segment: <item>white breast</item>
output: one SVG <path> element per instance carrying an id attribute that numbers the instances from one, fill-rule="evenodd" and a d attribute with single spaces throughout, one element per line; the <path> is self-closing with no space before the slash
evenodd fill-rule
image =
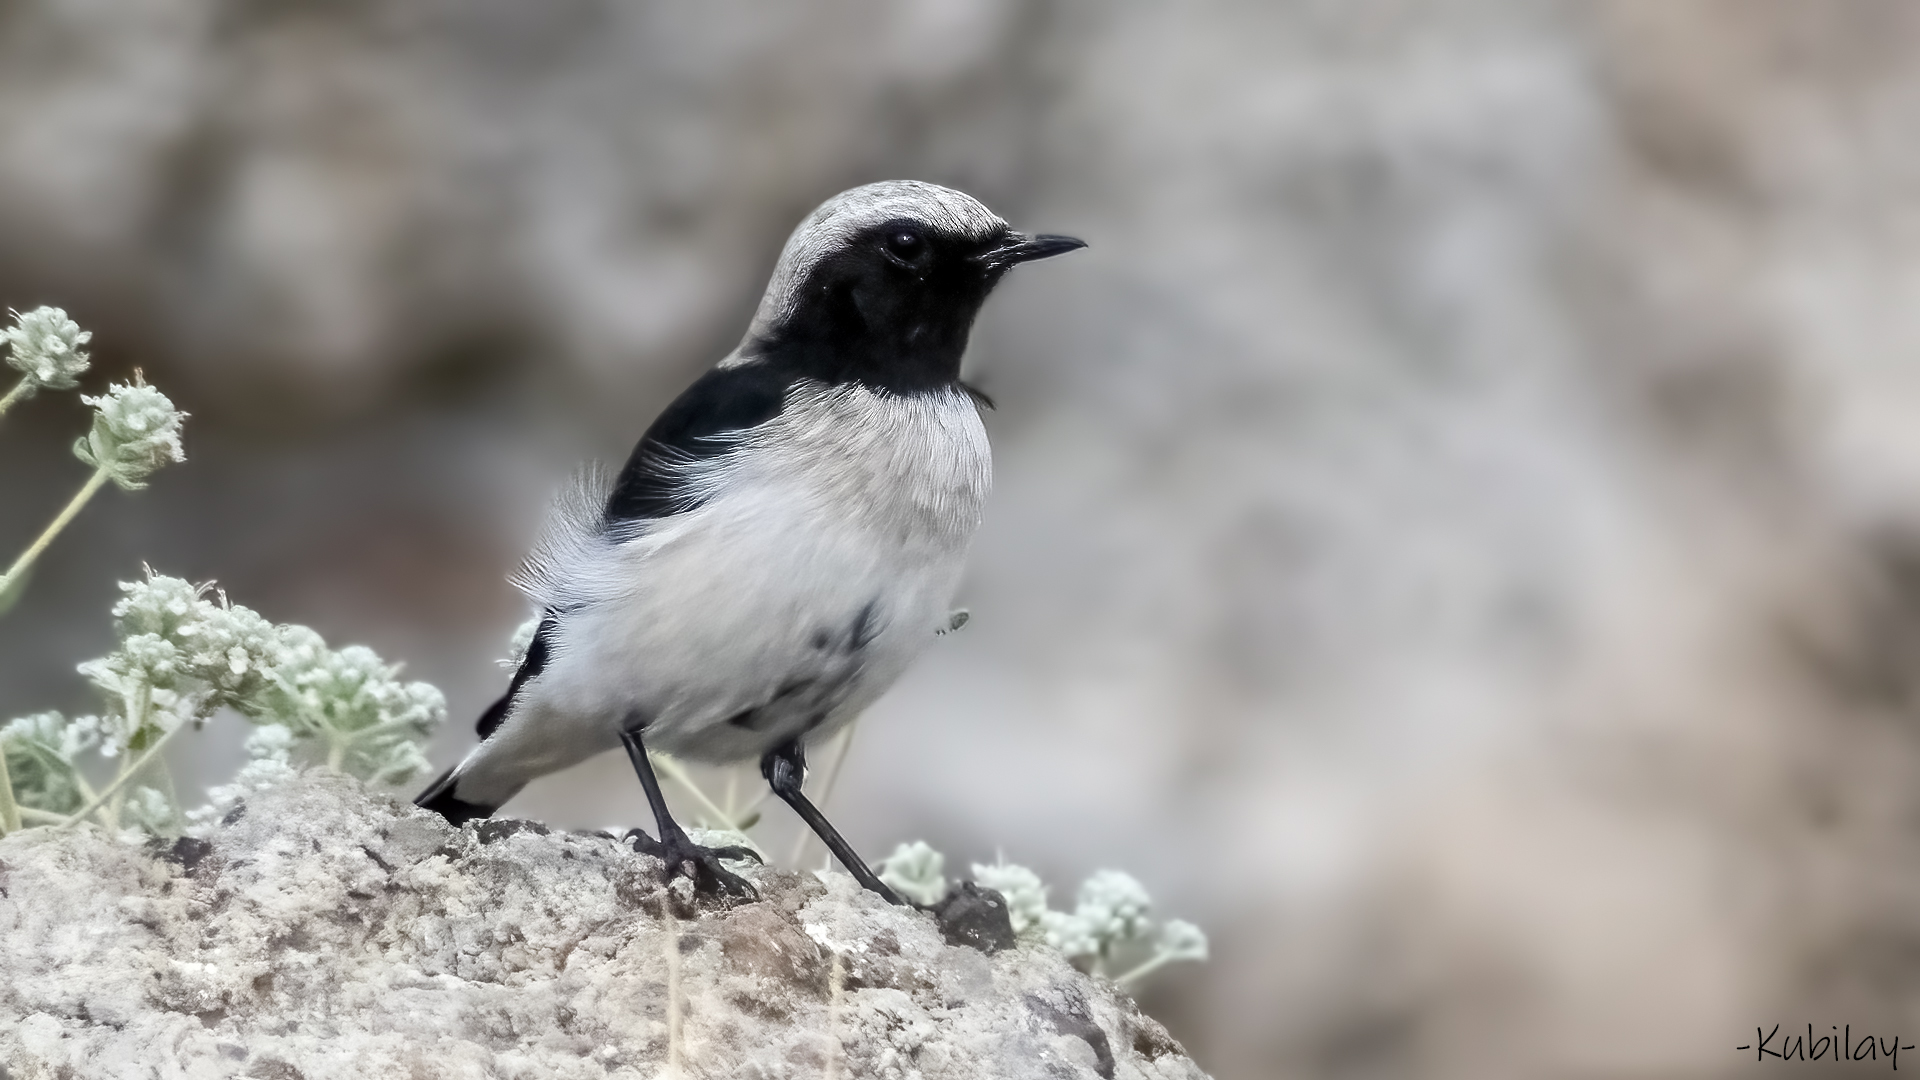
<path id="1" fill-rule="evenodd" d="M 749 438 L 737 454 L 715 459 L 697 483 L 711 486 L 716 495 L 734 489 L 777 499 L 802 498 L 815 510 L 867 534 L 876 545 L 895 547 L 904 558 L 933 558 L 964 549 L 978 524 L 991 481 L 990 450 L 976 404 L 959 388 L 906 396 L 878 392 L 852 383 L 834 387 L 805 384 L 789 393 L 782 415 Z"/>
<path id="2" fill-rule="evenodd" d="M 990 451 L 976 405 L 962 390 L 897 396 L 860 387 L 810 384 L 790 391 L 781 415 L 747 436 L 731 452 L 684 466 L 699 507 L 572 551 L 565 564 L 548 567 L 554 594 L 573 608 L 563 619 L 549 666 L 529 684 L 507 727 L 553 735 L 565 730 L 594 745 L 579 756 L 616 744 L 619 727 L 644 716 L 649 745 L 711 760 L 754 757 L 797 735 L 830 732 L 880 695 L 943 628 L 991 482 Z"/>

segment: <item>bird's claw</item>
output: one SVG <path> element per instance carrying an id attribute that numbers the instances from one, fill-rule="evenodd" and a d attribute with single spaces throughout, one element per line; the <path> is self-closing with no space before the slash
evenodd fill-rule
<path id="1" fill-rule="evenodd" d="M 695 844 L 683 836 L 671 838 L 663 843 L 636 827 L 623 837 L 636 851 L 659 859 L 664 863 L 663 881 L 669 882 L 676 876 L 686 877 L 692 882 L 697 894 L 734 896 L 749 900 L 757 899 L 757 892 L 751 884 L 721 866 L 722 859 L 749 859 L 765 865 L 760 856 L 748 848 L 737 846 L 710 848 Z"/>
<path id="2" fill-rule="evenodd" d="M 759 853 L 750 848 L 742 846 L 728 846 L 708 849 L 714 856 L 721 859 L 738 861 L 751 860 L 760 865 L 765 865 L 764 860 Z"/>

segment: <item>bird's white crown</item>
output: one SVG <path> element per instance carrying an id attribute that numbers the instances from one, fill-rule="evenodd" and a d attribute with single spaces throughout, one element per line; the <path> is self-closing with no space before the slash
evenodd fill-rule
<path id="1" fill-rule="evenodd" d="M 1009 228 L 1006 222 L 973 197 L 956 190 L 921 181 L 895 180 L 872 183 L 851 189 L 830 198 L 800 222 L 787 241 L 749 331 L 749 340 L 774 328 L 795 308 L 809 271 L 821 260 L 845 248 L 862 232 L 891 221 L 906 219 L 920 222 L 939 232 L 962 237 L 984 239 Z"/>

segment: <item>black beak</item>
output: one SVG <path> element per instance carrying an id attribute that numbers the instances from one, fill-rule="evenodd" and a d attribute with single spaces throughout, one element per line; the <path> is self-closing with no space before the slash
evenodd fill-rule
<path id="1" fill-rule="evenodd" d="M 1083 241 L 1071 237 L 1045 234 L 1030 236 L 1017 232 L 1009 232 L 997 246 L 975 257 L 988 271 L 1000 271 L 1017 264 L 1051 257 L 1088 246 Z"/>

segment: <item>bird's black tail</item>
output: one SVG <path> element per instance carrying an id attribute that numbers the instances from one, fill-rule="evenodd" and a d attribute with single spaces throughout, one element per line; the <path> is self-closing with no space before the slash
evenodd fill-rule
<path id="1" fill-rule="evenodd" d="M 415 805 L 440 814 L 451 824 L 457 827 L 471 820 L 489 818 L 499 806 L 469 802 L 461 799 L 454 794 L 457 767 L 449 769 L 415 799 Z"/>
<path id="2" fill-rule="evenodd" d="M 516 697 L 525 683 L 543 669 L 548 657 L 551 636 L 557 624 L 550 612 L 543 619 L 530 643 L 526 656 L 515 674 L 507 691 L 484 712 L 476 724 L 476 731 L 483 742 L 491 737 L 505 721 Z M 489 805 L 465 801 L 455 796 L 457 765 L 444 773 L 415 799 L 415 805 L 439 813 L 456 827 L 470 820 L 488 818 L 499 808 L 499 804 Z"/>

